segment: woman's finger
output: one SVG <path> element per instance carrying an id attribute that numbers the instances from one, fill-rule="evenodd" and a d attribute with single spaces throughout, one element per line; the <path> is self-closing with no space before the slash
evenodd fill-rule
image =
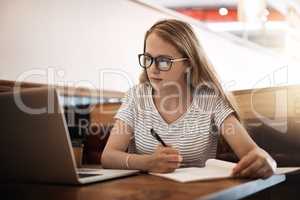
<path id="1" fill-rule="evenodd" d="M 233 169 L 233 175 L 235 175 L 239 174 L 250 165 L 254 162 L 255 158 L 256 155 L 251 153 L 250 151 L 250 153 L 243 157 L 237 164 Z"/>
<path id="2" fill-rule="evenodd" d="M 263 166 L 257 170 L 253 173 L 252 173 L 250 177 L 253 178 L 263 178 L 269 170 L 268 166 Z"/>
<path id="3" fill-rule="evenodd" d="M 165 161 L 168 162 L 176 162 L 177 163 L 182 161 L 182 157 L 179 155 L 169 155 L 167 154 L 163 156 Z"/>
<path id="4" fill-rule="evenodd" d="M 263 176 L 264 179 L 268 178 L 274 174 L 273 170 L 269 168 L 267 171 L 266 173 L 265 171 L 265 174 Z"/>
<path id="5" fill-rule="evenodd" d="M 167 154 L 179 154 L 178 150 L 175 149 L 170 147 L 165 147 L 161 149 L 161 152 Z"/>
<path id="6" fill-rule="evenodd" d="M 167 163 L 168 167 L 168 168 L 175 169 L 179 168 L 178 167 L 178 163 L 173 162 L 169 162 Z"/>
<path id="7" fill-rule="evenodd" d="M 263 163 L 259 160 L 255 160 L 255 161 L 248 166 L 248 167 L 241 171 L 240 175 L 243 177 L 251 177 L 251 176 L 256 174 L 257 170 L 258 170 L 263 167 Z"/>

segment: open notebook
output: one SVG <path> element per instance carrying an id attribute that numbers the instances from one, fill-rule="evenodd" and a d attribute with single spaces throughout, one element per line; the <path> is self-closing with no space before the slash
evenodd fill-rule
<path id="1" fill-rule="evenodd" d="M 230 178 L 232 170 L 236 164 L 236 163 L 229 162 L 215 159 L 208 159 L 206 162 L 205 167 L 202 168 L 196 167 L 180 168 L 171 173 L 150 173 L 150 174 L 166 178 L 171 179 L 175 181 L 182 182 L 182 183 L 203 180 L 219 179 L 224 178 Z M 282 168 L 277 168 L 276 173 L 277 174 L 284 174 L 300 170 L 300 167 L 284 167 Z"/>

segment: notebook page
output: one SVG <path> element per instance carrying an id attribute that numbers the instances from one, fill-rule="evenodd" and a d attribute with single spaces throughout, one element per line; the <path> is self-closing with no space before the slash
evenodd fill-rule
<path id="1" fill-rule="evenodd" d="M 231 170 L 233 169 L 236 164 L 236 163 L 214 159 L 210 159 L 206 161 L 206 166 L 215 167 L 220 167 L 224 169 L 225 168 Z M 281 168 L 277 168 L 275 174 L 285 174 L 293 172 L 298 171 L 300 172 L 300 167 L 279 167 Z"/>
<path id="2" fill-rule="evenodd" d="M 180 168 L 171 173 L 150 173 L 150 174 L 162 177 L 183 183 L 188 182 L 206 180 L 218 179 L 223 178 L 230 178 L 231 176 L 232 170 L 236 163 L 235 163 L 224 161 L 214 159 L 210 159 L 206 161 L 206 166 L 202 168 L 196 167 L 194 167 Z M 287 167 L 283 168 L 277 168 L 276 173 L 277 174 L 284 174 L 299 170 L 300 172 L 300 167 Z"/>
<path id="3" fill-rule="evenodd" d="M 235 163 L 225 162 L 227 161 L 222 161 L 214 159 L 210 159 L 206 162 L 206 166 L 202 168 L 196 167 L 194 167 L 180 168 L 171 173 L 150 173 L 150 174 L 166 178 L 180 182 L 184 183 L 185 182 L 189 182 L 203 180 L 207 180 L 225 178 L 231 177 L 232 169 L 234 167 Z"/>
<path id="4" fill-rule="evenodd" d="M 226 178 L 230 177 L 231 173 L 230 171 L 226 170 L 220 170 L 220 168 L 212 168 L 206 167 L 202 168 L 194 167 L 191 167 L 187 168 L 180 168 L 171 173 L 150 173 L 150 174 L 166 178 L 180 182 L 185 183 L 185 182 L 189 182 L 203 180 L 208 180 L 215 179 Z"/>
<path id="5" fill-rule="evenodd" d="M 300 167 L 279 167 L 281 168 L 277 168 L 275 174 L 287 174 L 292 172 L 299 171 L 300 173 Z"/>
<path id="6" fill-rule="evenodd" d="M 236 165 L 236 163 L 225 161 L 220 160 L 216 159 L 209 159 L 207 160 L 205 165 L 211 167 L 218 167 L 223 169 L 232 170 Z"/>

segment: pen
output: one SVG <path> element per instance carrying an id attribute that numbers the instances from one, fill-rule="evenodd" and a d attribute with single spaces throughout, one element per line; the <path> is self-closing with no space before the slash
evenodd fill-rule
<path id="1" fill-rule="evenodd" d="M 214 112 L 211 116 L 211 125 L 210 130 L 212 133 L 213 134 L 217 134 L 218 130 L 218 128 L 215 122 L 215 118 L 214 120 L 215 117 Z"/>
<path id="2" fill-rule="evenodd" d="M 150 131 L 152 136 L 157 140 L 165 147 L 167 147 L 167 145 L 165 143 L 160 137 L 154 130 L 152 127 Z"/>

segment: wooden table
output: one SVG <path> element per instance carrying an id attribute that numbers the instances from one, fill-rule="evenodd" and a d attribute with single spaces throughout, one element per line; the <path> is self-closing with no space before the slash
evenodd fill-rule
<path id="1" fill-rule="evenodd" d="M 89 200 L 100 199 L 107 200 L 114 199 L 131 200 L 148 199 L 152 200 L 171 199 L 177 200 L 182 199 L 186 200 L 195 199 L 239 199 L 273 186 L 282 182 L 285 180 L 285 175 L 275 175 L 265 180 L 259 179 L 255 180 L 237 179 L 228 179 L 209 181 L 203 181 L 188 183 L 180 183 L 159 177 L 146 174 L 141 174 L 124 178 L 111 180 L 82 186 L 78 186 L 47 184 L 0 184 L 0 195 L 6 199 L 31 199 L 80 200 L 88 199 Z"/>

